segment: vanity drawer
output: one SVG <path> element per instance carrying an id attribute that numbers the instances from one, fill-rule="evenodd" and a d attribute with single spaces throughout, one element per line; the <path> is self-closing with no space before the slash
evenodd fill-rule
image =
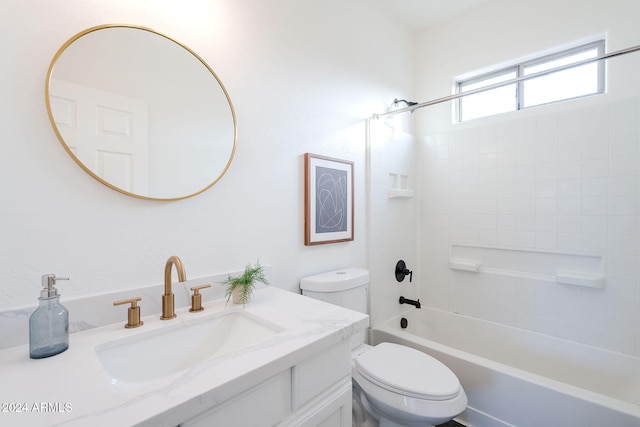
<path id="1" fill-rule="evenodd" d="M 312 399 L 339 382 L 344 380 L 346 376 L 350 377 L 351 356 L 350 351 L 350 340 L 344 340 L 343 342 L 316 355 L 294 366 L 292 370 L 292 411 L 296 411 Z"/>
<path id="2" fill-rule="evenodd" d="M 324 394 L 321 399 L 308 406 L 303 410 L 295 414 L 295 418 L 284 423 L 283 426 L 309 427 L 352 427 L 352 386 L 350 378 L 345 377 L 341 385 Z"/>
<path id="3" fill-rule="evenodd" d="M 243 426 L 273 426 L 277 424 L 290 413 L 289 403 L 290 399 L 291 383 L 290 371 L 287 370 L 248 391 L 213 409 L 205 412 L 181 424 L 180 427 Z"/>

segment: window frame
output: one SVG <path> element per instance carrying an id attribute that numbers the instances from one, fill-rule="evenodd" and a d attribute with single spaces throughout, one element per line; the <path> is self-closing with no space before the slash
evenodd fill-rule
<path id="1" fill-rule="evenodd" d="M 516 72 L 516 80 L 525 76 L 525 70 L 530 67 L 572 56 L 596 48 L 596 58 L 605 55 L 605 38 L 595 41 L 541 56 L 505 67 L 462 79 L 455 79 L 455 91 L 458 95 L 464 93 L 464 87 L 505 74 Z M 525 106 L 524 102 L 526 94 L 524 88 L 525 79 L 515 82 L 514 109 L 507 112 L 518 111 L 534 107 L 605 93 L 606 74 L 605 60 L 596 61 L 597 67 L 597 88 L 595 92 L 590 93 L 529 106 Z M 455 123 L 462 123 L 471 120 L 498 115 L 494 114 L 463 120 L 463 95 L 456 100 L 455 107 Z"/>

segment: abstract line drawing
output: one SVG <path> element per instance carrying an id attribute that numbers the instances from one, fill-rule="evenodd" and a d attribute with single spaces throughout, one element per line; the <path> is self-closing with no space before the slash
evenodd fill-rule
<path id="1" fill-rule="evenodd" d="M 342 231 L 347 231 L 347 172 L 345 171 L 316 166 L 316 233 L 322 233 Z"/>
<path id="2" fill-rule="evenodd" d="M 341 242 L 354 240 L 353 223 L 354 219 L 353 194 L 353 162 L 307 153 L 305 157 L 305 245 Z"/>

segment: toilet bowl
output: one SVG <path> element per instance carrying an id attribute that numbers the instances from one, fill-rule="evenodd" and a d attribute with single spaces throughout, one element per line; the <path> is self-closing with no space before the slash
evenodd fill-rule
<path id="1" fill-rule="evenodd" d="M 361 411 L 371 416 L 359 424 L 363 426 L 432 426 L 446 422 L 463 412 L 467 404 L 467 397 L 456 376 L 443 364 L 429 355 L 408 347 L 390 343 L 382 343 L 365 351 L 358 351 L 352 358 L 352 372 L 354 400 L 354 413 Z M 358 409 L 356 405 L 363 405 Z"/>
<path id="2" fill-rule="evenodd" d="M 390 343 L 383 343 L 373 346 L 365 344 L 364 332 L 352 337 L 352 376 L 353 390 L 352 403 L 354 427 L 427 427 L 447 422 L 463 412 L 467 404 L 467 397 L 455 374 L 443 364 L 427 354 L 406 346 Z M 366 313 L 369 271 L 357 268 L 347 268 L 301 279 L 300 286 L 302 293 L 307 296 L 347 308 Z"/>

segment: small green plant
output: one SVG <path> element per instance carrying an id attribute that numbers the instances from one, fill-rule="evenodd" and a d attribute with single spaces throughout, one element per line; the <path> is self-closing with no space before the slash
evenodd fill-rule
<path id="1" fill-rule="evenodd" d="M 264 284 L 268 284 L 264 271 L 264 267 L 257 261 L 255 266 L 251 266 L 251 263 L 247 264 L 243 273 L 239 276 L 233 277 L 229 274 L 228 278 L 222 284 L 226 286 L 225 296 L 227 297 L 227 304 L 233 296 L 233 303 L 238 304 L 246 304 L 252 295 L 255 287 L 255 283 L 259 282 Z"/>

